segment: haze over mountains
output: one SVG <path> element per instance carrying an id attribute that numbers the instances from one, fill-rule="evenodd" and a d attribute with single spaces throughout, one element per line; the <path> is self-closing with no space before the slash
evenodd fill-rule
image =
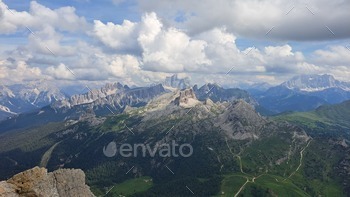
<path id="1" fill-rule="evenodd" d="M 29 82 L 25 84 L 19 84 L 7 86 L 1 85 L 0 88 L 0 120 L 10 116 L 23 113 L 37 110 L 54 102 L 60 100 L 65 99 L 67 96 L 56 87 L 41 81 L 32 81 L 34 82 Z"/>
<path id="2" fill-rule="evenodd" d="M 16 116 L 23 113 L 46 111 L 40 109 L 47 106 L 52 106 L 48 108 L 71 110 L 73 108 L 91 108 L 102 113 L 109 113 L 110 109 L 118 112 L 122 111 L 127 106 L 131 107 L 144 105 L 153 98 L 165 92 L 191 87 L 189 78 L 180 78 L 175 74 L 164 81 L 163 86 L 159 85 L 154 85 L 153 87 L 131 88 L 120 83 L 110 83 L 99 89 L 90 90 L 86 89 L 87 93 L 68 96 L 57 88 L 51 85 L 37 81 L 31 82 L 27 84 L 22 84 L 0 87 L 0 120 L 6 119 L 7 117 Z M 329 104 L 335 104 L 350 99 L 350 83 L 336 80 L 332 75 L 305 75 L 297 76 L 275 87 L 271 87 L 267 84 L 254 84 L 248 87 L 245 87 L 246 91 L 236 88 L 223 88 L 216 84 L 205 84 L 203 87 L 193 86 L 194 91 L 199 100 L 204 100 L 208 97 L 215 102 L 220 101 L 228 101 L 240 98 L 260 108 L 260 112 L 266 115 L 279 113 L 287 111 L 305 111 L 314 109 L 322 105 Z M 111 108 L 106 110 L 104 106 Z"/>

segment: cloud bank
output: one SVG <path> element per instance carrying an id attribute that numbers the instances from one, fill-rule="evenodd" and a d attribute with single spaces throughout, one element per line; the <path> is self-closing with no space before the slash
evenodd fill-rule
<path id="1" fill-rule="evenodd" d="M 63 7 L 56 9 L 50 9 L 34 1 L 30 3 L 29 11 L 17 11 L 10 8 L 0 0 L 0 35 L 7 36 L 22 34 L 28 38 L 26 43 L 16 45 L 15 49 L 0 51 L 1 71 L 0 80 L 15 83 L 25 80 L 30 80 L 43 78 L 61 81 L 119 81 L 133 85 L 143 85 L 157 82 L 174 73 L 181 73 L 194 78 L 196 83 L 217 82 L 230 86 L 242 82 L 252 82 L 267 81 L 271 83 L 278 83 L 294 75 L 330 73 L 341 79 L 347 79 L 350 71 L 350 50 L 346 46 L 336 45 L 314 50 L 307 55 L 302 51 L 295 50 L 289 42 L 279 42 L 258 47 L 248 46 L 242 49 L 236 45 L 238 38 L 245 38 L 283 40 L 298 40 L 302 41 L 343 39 L 349 37 L 349 26 L 344 27 L 345 19 L 349 14 L 345 11 L 349 6 L 349 2 L 341 1 L 311 1 L 307 4 L 297 1 L 288 5 L 279 0 L 269 1 L 237 1 L 219 0 L 214 3 L 206 0 L 199 4 L 191 0 L 184 2 L 167 0 L 156 3 L 139 2 L 139 6 L 145 11 L 139 21 L 125 20 L 121 23 L 106 22 L 99 20 L 88 21 L 83 17 L 77 15 L 74 7 Z M 333 9 L 338 11 L 330 16 L 323 14 Z M 14 81 L 13 74 L 17 74 L 18 78 Z"/>

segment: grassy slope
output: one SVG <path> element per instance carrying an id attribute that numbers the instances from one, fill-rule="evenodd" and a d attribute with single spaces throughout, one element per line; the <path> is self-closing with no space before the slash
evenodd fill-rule
<path id="1" fill-rule="evenodd" d="M 307 112 L 299 112 L 283 114 L 273 117 L 274 120 L 283 120 L 299 124 L 300 125 L 305 126 L 310 129 L 314 129 L 321 126 L 328 127 L 350 128 L 350 101 L 347 101 L 340 104 L 327 106 L 323 106 L 313 111 Z"/>

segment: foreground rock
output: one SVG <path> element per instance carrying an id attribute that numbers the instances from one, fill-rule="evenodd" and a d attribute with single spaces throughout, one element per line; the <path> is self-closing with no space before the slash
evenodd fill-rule
<path id="1" fill-rule="evenodd" d="M 39 197 L 43 196 L 58 197 L 72 197 L 70 196 L 79 197 L 90 197 L 94 196 L 87 185 L 85 183 L 85 175 L 82 170 L 70 169 L 60 169 L 56 171 L 49 173 L 48 174 L 47 169 L 43 168 L 36 167 L 21 173 L 14 176 L 9 180 L 0 182 L 0 197 L 17 197 L 21 196 L 30 197 Z"/>

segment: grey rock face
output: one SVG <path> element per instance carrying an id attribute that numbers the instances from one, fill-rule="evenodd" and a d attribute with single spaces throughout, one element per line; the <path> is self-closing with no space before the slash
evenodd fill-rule
<path id="1" fill-rule="evenodd" d="M 158 85 L 150 87 L 144 87 L 131 89 L 127 86 L 123 86 L 122 84 L 118 83 L 108 84 L 104 87 L 100 89 L 93 90 L 81 95 L 77 95 L 73 96 L 69 99 L 64 100 L 54 103 L 52 106 L 57 109 L 64 108 L 72 108 L 85 105 L 89 108 L 93 109 L 100 108 L 106 105 L 111 107 L 113 109 L 123 109 L 127 106 L 132 106 L 144 103 L 146 103 L 151 99 L 165 92 L 165 90 L 162 85 Z"/>
<path id="2" fill-rule="evenodd" d="M 5 118 L 11 116 L 21 113 L 29 112 L 30 111 L 39 109 L 52 103 L 53 102 L 64 99 L 66 98 L 65 94 L 61 92 L 58 88 L 53 85 L 51 85 L 42 81 L 34 81 L 26 84 L 18 84 L 7 86 L 0 85 L 0 120 Z"/>
<path id="3" fill-rule="evenodd" d="M 14 176 L 10 179 L 6 181 L 0 182 L 0 197 L 17 197 L 21 196 L 36 197 L 44 197 L 48 196 L 53 197 L 92 197 L 94 196 L 87 185 L 85 185 L 85 175 L 82 170 L 70 169 L 61 169 L 50 173 L 49 174 L 45 168 L 36 167 L 21 173 Z"/>
<path id="4" fill-rule="evenodd" d="M 242 100 L 232 102 L 232 105 L 228 106 L 226 110 L 219 116 L 216 125 L 225 131 L 227 135 L 233 139 L 239 140 L 250 139 L 258 139 L 261 134 L 261 128 L 268 123 L 267 122 L 266 119 L 257 114 L 252 106 Z"/>
<path id="5" fill-rule="evenodd" d="M 245 91 L 237 88 L 233 88 L 225 89 L 216 84 L 206 84 L 199 88 L 196 86 L 192 87 L 198 99 L 202 101 L 206 100 L 208 98 L 215 102 L 222 102 L 227 101 L 229 102 L 241 99 L 255 106 L 256 102 L 251 96 L 250 96 L 248 92 Z"/>
<path id="6" fill-rule="evenodd" d="M 350 83 L 344 82 L 337 80 L 331 75 L 330 75 L 324 74 L 326 75 L 305 75 L 297 76 L 288 81 L 284 82 L 281 86 L 285 86 L 289 89 L 305 91 L 309 92 L 320 91 L 331 88 L 338 88 L 346 91 L 350 91 Z"/>
<path id="7" fill-rule="evenodd" d="M 174 100 L 175 104 L 180 106 L 185 105 L 192 105 L 199 102 L 196 97 L 196 95 L 195 95 L 193 90 L 191 89 L 187 89 L 185 90 L 180 92 L 180 96 Z"/>
<path id="8" fill-rule="evenodd" d="M 166 77 L 166 79 L 164 83 L 165 86 L 167 86 L 180 89 L 184 89 L 190 87 L 190 82 L 189 78 L 185 78 L 181 79 L 177 77 L 179 76 L 175 74 L 176 75 L 174 75 L 170 77 Z"/>

